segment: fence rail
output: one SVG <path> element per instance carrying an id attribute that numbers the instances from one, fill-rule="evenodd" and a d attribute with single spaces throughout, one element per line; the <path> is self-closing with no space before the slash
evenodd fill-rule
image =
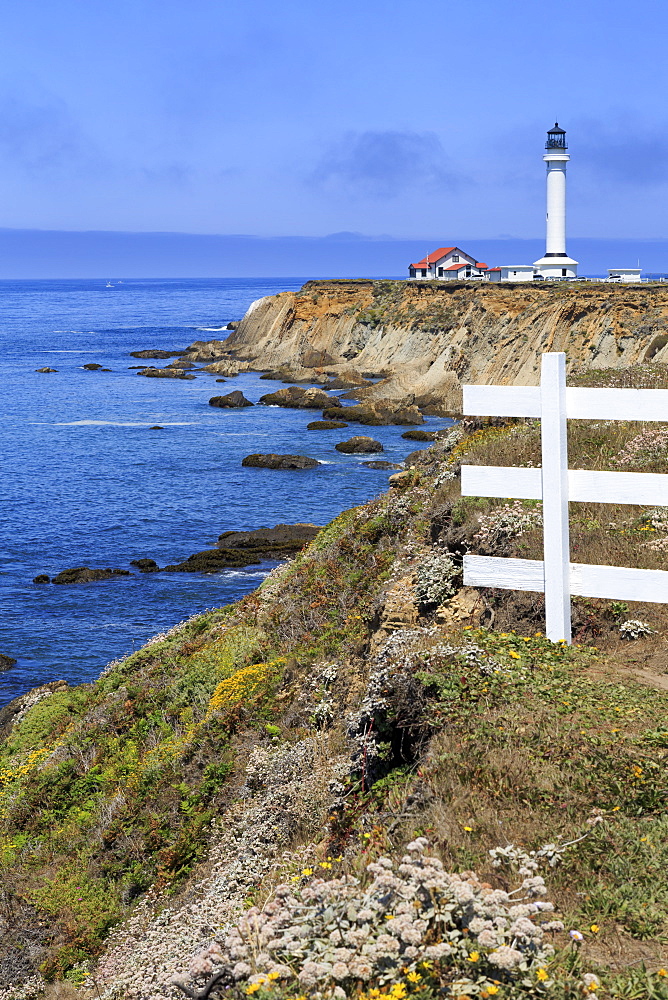
<path id="1" fill-rule="evenodd" d="M 543 592 L 545 596 L 547 638 L 571 642 L 570 595 L 650 602 L 668 602 L 668 571 L 651 570 L 570 563 L 568 501 L 614 503 L 659 506 L 668 504 L 668 475 L 568 469 L 566 418 L 613 420 L 668 421 L 668 390 L 567 388 L 565 381 L 565 353 L 549 353 L 542 355 L 540 387 L 486 386 L 464 386 L 464 415 L 541 418 L 542 468 L 462 466 L 461 495 L 543 500 L 543 541 L 544 557 L 542 561 L 466 555 L 464 559 L 464 584 Z"/>

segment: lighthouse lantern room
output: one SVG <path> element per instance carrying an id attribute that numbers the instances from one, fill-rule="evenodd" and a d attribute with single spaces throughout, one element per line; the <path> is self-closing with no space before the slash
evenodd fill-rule
<path id="1" fill-rule="evenodd" d="M 577 276 L 577 262 L 566 254 L 566 165 L 570 158 L 567 151 L 566 132 L 556 123 L 547 133 L 544 158 L 547 170 L 546 249 L 543 257 L 535 262 L 536 273 L 544 278 L 573 278 Z"/>

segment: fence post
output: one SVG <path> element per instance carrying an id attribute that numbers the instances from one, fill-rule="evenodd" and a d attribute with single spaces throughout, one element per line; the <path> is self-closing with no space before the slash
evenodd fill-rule
<path id="1" fill-rule="evenodd" d="M 570 565 L 566 399 L 565 353 L 544 353 L 541 368 L 541 424 L 544 572 L 546 620 L 546 635 L 552 641 L 571 641 Z"/>

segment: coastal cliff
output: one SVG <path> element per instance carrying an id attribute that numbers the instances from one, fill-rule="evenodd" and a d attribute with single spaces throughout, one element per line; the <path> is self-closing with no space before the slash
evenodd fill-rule
<path id="1" fill-rule="evenodd" d="M 533 501 L 515 504 L 460 496 L 459 464 L 537 464 L 540 434 L 534 422 L 470 430 L 458 426 L 423 452 L 385 494 L 336 518 L 301 552 L 238 604 L 196 615 L 105 670 L 97 682 L 70 688 L 63 681 L 35 689 L 0 713 L 0 1000 L 178 1000 L 178 996 L 266 1000 L 423 1000 L 497 997 L 501 1000 L 580 1000 L 584 996 L 668 999 L 668 819 L 665 646 L 668 618 L 665 606 L 573 599 L 574 646 L 544 640 L 542 596 L 461 587 L 463 552 L 537 558 L 542 543 L 541 514 Z M 573 546 L 582 560 L 658 568 L 668 546 L 668 523 L 654 511 L 640 521 L 637 508 L 584 503 L 573 525 Z M 666 440 L 637 434 L 637 427 L 578 423 L 570 443 L 574 464 L 616 462 L 642 471 L 665 472 Z"/>
<path id="2" fill-rule="evenodd" d="M 415 396 L 418 403 L 438 403 L 454 412 L 460 409 L 460 384 L 537 384 L 540 354 L 546 351 L 566 351 L 570 370 L 586 368 L 625 368 L 645 361 L 668 362 L 668 288 L 661 285 L 622 286 L 593 283 L 539 283 L 528 285 L 339 279 L 308 281 L 299 292 L 285 292 L 256 301 L 224 345 L 236 358 L 266 369 L 295 364 L 307 369 L 353 367 L 359 371 L 388 376 L 379 385 L 360 390 L 359 399 Z"/>

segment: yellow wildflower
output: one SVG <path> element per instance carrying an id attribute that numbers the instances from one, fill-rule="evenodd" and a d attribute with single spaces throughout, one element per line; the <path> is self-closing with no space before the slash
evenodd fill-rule
<path id="1" fill-rule="evenodd" d="M 268 973 L 267 978 L 268 980 L 272 981 L 280 978 L 280 976 L 278 972 L 273 971 L 273 972 Z"/>
<path id="2" fill-rule="evenodd" d="M 590 926 L 590 930 L 593 934 L 597 934 L 599 931 L 599 927 L 597 924 L 593 924 Z"/>
<path id="3" fill-rule="evenodd" d="M 498 994 L 499 990 L 498 986 L 491 985 L 487 987 L 486 991 L 488 995 L 492 996 Z"/>
<path id="4" fill-rule="evenodd" d="M 246 990 L 246 995 L 250 996 L 260 989 L 260 983 L 256 982 L 249 985 Z"/>
<path id="5" fill-rule="evenodd" d="M 509 656 L 513 658 L 517 659 L 521 658 L 519 653 L 512 650 L 510 651 L 509 652 Z"/>
<path id="6" fill-rule="evenodd" d="M 330 869 L 333 867 L 332 866 L 331 862 L 327 861 L 322 861 L 324 862 L 320 862 L 320 867 L 324 869 Z"/>
<path id="7" fill-rule="evenodd" d="M 468 956 L 468 961 L 474 963 L 479 961 L 480 955 L 477 951 L 472 951 Z"/>
<path id="8" fill-rule="evenodd" d="M 473 828 L 469 826 L 464 826 L 463 829 L 467 832 L 473 832 Z"/>
<path id="9" fill-rule="evenodd" d="M 395 983 L 391 988 L 390 992 L 390 996 L 398 1000 L 403 1000 L 407 993 L 407 990 L 404 984 L 400 983 Z"/>
<path id="10" fill-rule="evenodd" d="M 664 968 L 660 968 L 657 972 L 656 974 L 661 977 L 668 977 L 668 971 Z"/>
<path id="11" fill-rule="evenodd" d="M 541 967 L 537 970 L 536 974 L 536 978 L 540 981 L 546 981 L 549 977 L 549 975 L 545 969 Z"/>
<path id="12" fill-rule="evenodd" d="M 415 983 L 419 982 L 422 978 L 420 974 L 414 971 L 408 973 L 407 978 L 409 982 Z"/>
<path id="13" fill-rule="evenodd" d="M 310 868 L 306 868 L 301 871 L 302 876 L 309 876 L 313 875 L 314 871 L 314 870 Z"/>

